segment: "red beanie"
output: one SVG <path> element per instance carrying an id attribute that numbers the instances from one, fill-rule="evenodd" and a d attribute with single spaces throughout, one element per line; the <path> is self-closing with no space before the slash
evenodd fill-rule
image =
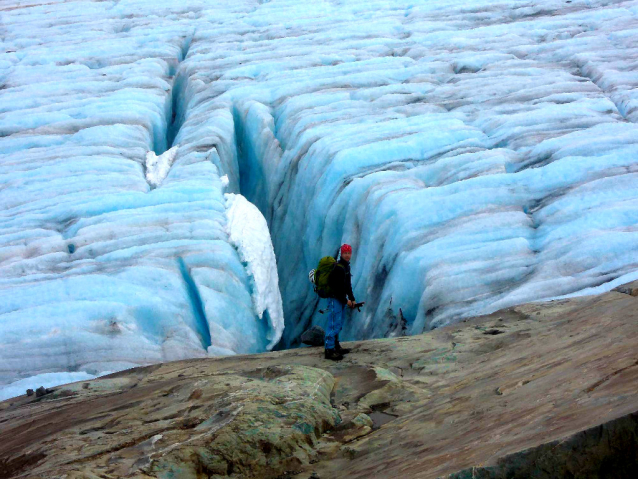
<path id="1" fill-rule="evenodd" d="M 343 244 L 341 247 L 341 254 L 348 253 L 352 253 L 352 248 L 351 246 L 347 244 Z"/>

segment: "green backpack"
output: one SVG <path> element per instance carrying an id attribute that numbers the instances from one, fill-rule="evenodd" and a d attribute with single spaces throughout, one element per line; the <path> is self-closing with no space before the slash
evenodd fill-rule
<path id="1" fill-rule="evenodd" d="M 337 264 L 337 261 L 331 256 L 327 256 L 320 259 L 319 263 L 316 269 L 311 271 L 309 275 L 310 279 L 315 285 L 315 292 L 322 298 L 329 298 L 332 294 L 329 284 L 329 276 Z"/>

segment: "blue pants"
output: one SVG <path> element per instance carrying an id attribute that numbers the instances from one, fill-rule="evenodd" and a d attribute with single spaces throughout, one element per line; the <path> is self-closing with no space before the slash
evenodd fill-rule
<path id="1" fill-rule="evenodd" d="M 346 305 L 334 298 L 328 298 L 328 322 L 325 337 L 325 349 L 335 349 L 335 341 L 342 329 Z"/>

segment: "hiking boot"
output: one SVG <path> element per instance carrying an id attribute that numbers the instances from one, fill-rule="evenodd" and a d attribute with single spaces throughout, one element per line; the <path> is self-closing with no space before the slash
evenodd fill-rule
<path id="1" fill-rule="evenodd" d="M 325 349 L 325 356 L 324 354 L 325 359 L 334 360 L 334 361 L 338 361 L 343 359 L 343 356 L 334 349 Z"/>
<path id="2" fill-rule="evenodd" d="M 351 350 L 348 348 L 342 348 L 339 342 L 337 340 L 335 343 L 335 351 L 340 354 L 343 355 L 344 355 L 350 352 Z"/>

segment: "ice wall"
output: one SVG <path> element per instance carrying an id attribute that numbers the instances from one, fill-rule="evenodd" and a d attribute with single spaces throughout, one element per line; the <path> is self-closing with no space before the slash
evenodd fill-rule
<path id="1" fill-rule="evenodd" d="M 228 192 L 242 194 L 262 211 L 272 233 L 286 324 L 283 345 L 292 345 L 308 324 L 323 322 L 306 273 L 344 241 L 354 246 L 355 295 L 368 305 L 347 322 L 344 339 L 411 333 L 509 305 L 576 292 L 638 271 L 638 42 L 638 1 L 473 1 L 235 1 L 231 2 L 122 0 L 111 2 L 69 1 L 31 3 L 8 2 L 1 7 L 4 55 L 0 63 L 0 204 L 0 352 L 0 380 L 18 374 L 67 370 L 97 371 L 181 357 L 264 350 L 273 334 L 272 324 L 255 316 L 251 279 L 228 238 L 221 175 L 229 175 Z M 180 146 L 166 177 L 156 189 L 145 180 L 146 152 L 160 155 L 175 144 Z"/>
<path id="2" fill-rule="evenodd" d="M 164 151 L 179 142 L 179 66 L 188 53 L 193 15 L 188 4 L 164 8 L 145 2 L 64 2 L 24 6 L 5 2 L 1 7 L 3 50 L 0 71 L 0 385 L 28 376 L 65 371 L 93 374 L 162 361 L 210 355 L 260 352 L 282 333 L 254 310 L 250 277 L 227 233 L 226 207 L 219 170 L 210 157 L 217 154 L 214 144 L 204 148 L 185 138 L 183 146 Z M 219 22 L 245 7 L 237 3 L 217 16 Z"/>
<path id="3" fill-rule="evenodd" d="M 245 195 L 260 208 L 269 221 L 277 255 L 286 321 L 284 345 L 293 345 L 308 324 L 324 322 L 305 276 L 321 256 L 332 253 L 344 241 L 354 245 L 355 296 L 367 301 L 366 311 L 349 319 L 343 337 L 356 338 L 412 333 L 506 306 L 568 294 L 622 277 L 633 278 L 638 268 L 636 187 L 638 183 L 637 74 L 637 2 L 463 2 L 316 2 L 311 5 L 282 1 L 265 4 L 225 30 L 198 28 L 184 72 L 190 77 L 186 95 L 191 115 L 183 126 L 194 130 L 204 117 L 233 135 L 220 161 Z"/>

